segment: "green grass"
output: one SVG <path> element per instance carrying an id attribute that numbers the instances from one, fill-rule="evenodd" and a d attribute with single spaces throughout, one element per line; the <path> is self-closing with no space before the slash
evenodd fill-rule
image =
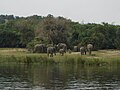
<path id="1" fill-rule="evenodd" d="M 14 48 L 0 48 L 0 63 L 24 63 L 28 64 L 33 63 L 50 64 L 73 64 L 90 65 L 95 65 L 99 66 L 106 65 L 115 65 L 120 64 L 120 51 L 118 50 L 101 50 L 92 52 L 92 55 L 83 55 L 81 56 L 79 52 L 72 52 L 72 54 L 67 53 L 63 56 L 60 56 L 60 55 L 58 52 L 56 56 L 52 57 L 48 57 L 47 54 L 31 53 L 29 53 L 26 49 Z"/>

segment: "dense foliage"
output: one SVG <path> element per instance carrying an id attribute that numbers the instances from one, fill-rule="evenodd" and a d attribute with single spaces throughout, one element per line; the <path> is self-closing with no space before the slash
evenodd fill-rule
<path id="1" fill-rule="evenodd" d="M 74 22 L 69 19 L 67 19 L 63 17 L 54 17 L 54 16 L 49 14 L 48 16 L 44 17 L 35 15 L 27 17 L 22 17 L 10 15 L 0 15 L 0 47 L 22 47 L 31 46 L 31 47 L 38 43 L 52 44 L 54 45 L 62 42 L 67 44 L 69 49 L 76 45 L 85 45 L 89 43 L 91 43 L 94 45 L 94 49 L 120 49 L 120 25 L 114 25 L 106 23 L 96 24 L 95 23 L 81 24 L 77 22 Z"/>

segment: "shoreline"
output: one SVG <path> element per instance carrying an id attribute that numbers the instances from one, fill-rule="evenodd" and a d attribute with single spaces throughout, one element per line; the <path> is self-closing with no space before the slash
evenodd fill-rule
<path id="1" fill-rule="evenodd" d="M 48 57 L 47 54 L 35 53 L 30 53 L 26 50 L 28 49 L 14 48 L 0 48 L 0 63 L 19 63 L 28 64 L 33 63 L 50 64 L 73 64 L 90 65 L 96 65 L 98 66 L 111 65 L 115 64 L 116 65 L 120 64 L 120 50 L 104 50 L 94 51 L 93 50 L 92 55 L 80 55 L 80 53 L 78 52 L 72 52 L 71 54 L 67 53 L 63 56 L 60 56 L 60 55 L 58 52 L 57 55 L 52 57 Z"/>

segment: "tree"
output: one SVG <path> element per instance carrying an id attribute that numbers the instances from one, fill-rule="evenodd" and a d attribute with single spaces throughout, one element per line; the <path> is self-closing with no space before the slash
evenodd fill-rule
<path id="1" fill-rule="evenodd" d="M 116 48 L 119 49 L 120 49 L 120 27 L 119 27 L 116 32 L 116 38 L 114 43 Z"/>
<path id="2" fill-rule="evenodd" d="M 36 29 L 36 36 L 43 39 L 43 40 L 47 39 L 48 41 L 48 43 L 54 44 L 58 44 L 59 42 L 63 42 L 63 43 L 67 42 L 67 36 L 68 30 L 69 20 L 65 19 L 66 18 L 58 17 L 56 18 L 51 15 L 49 15 L 45 18 L 44 19 L 44 20 L 40 23 Z"/>
<path id="3" fill-rule="evenodd" d="M 20 41 L 20 35 L 10 31 L 4 30 L 0 30 L 0 47 L 19 47 Z"/>

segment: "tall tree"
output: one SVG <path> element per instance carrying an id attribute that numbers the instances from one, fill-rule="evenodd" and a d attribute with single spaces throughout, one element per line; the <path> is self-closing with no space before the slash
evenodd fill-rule
<path id="1" fill-rule="evenodd" d="M 36 30 L 36 36 L 43 39 L 43 40 L 47 39 L 48 41 L 48 43 L 55 44 L 59 43 L 60 42 L 67 42 L 67 35 L 68 31 L 69 27 L 68 29 L 69 22 L 70 21 L 62 17 L 58 17 L 56 18 L 51 15 L 49 15 L 45 18 L 44 19 L 38 26 Z"/>

